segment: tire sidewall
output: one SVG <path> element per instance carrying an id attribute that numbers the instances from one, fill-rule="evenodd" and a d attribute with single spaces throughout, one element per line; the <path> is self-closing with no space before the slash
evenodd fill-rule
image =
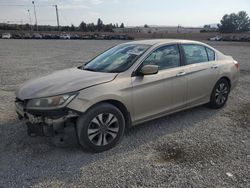
<path id="1" fill-rule="evenodd" d="M 101 152 L 112 148 L 120 142 L 123 136 L 125 128 L 125 121 L 123 115 L 119 109 L 114 106 L 110 104 L 104 103 L 97 105 L 88 110 L 85 114 L 79 117 L 77 123 L 77 133 L 79 142 L 83 147 L 85 149 L 95 152 Z M 116 137 L 112 142 L 107 145 L 103 146 L 97 146 L 90 141 L 87 134 L 89 125 L 93 118 L 102 113 L 110 113 L 116 116 L 117 119 L 119 124 L 119 129 L 118 133 Z"/>

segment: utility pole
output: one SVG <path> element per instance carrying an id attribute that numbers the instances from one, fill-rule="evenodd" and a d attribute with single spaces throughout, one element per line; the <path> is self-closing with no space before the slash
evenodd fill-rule
<path id="1" fill-rule="evenodd" d="M 60 30 L 59 18 L 58 11 L 58 7 L 59 6 L 55 5 L 54 6 L 56 10 L 57 21 L 58 31 Z"/>
<path id="2" fill-rule="evenodd" d="M 178 25 L 177 32 L 178 33 L 180 33 L 181 25 Z"/>
<path id="3" fill-rule="evenodd" d="M 38 32 L 38 26 L 36 13 L 35 2 L 33 0 L 32 2 L 34 10 L 35 19 L 35 23 L 37 32 Z"/>
<path id="4" fill-rule="evenodd" d="M 32 22 L 30 12 L 29 8 L 28 10 L 29 17 L 30 25 L 30 29 L 32 32 Z"/>

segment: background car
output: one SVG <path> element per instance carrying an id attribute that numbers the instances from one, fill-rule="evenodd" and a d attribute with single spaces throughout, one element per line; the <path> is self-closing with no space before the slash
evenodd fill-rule
<path id="1" fill-rule="evenodd" d="M 53 38 L 52 34 L 46 33 L 47 34 L 43 34 L 42 37 L 44 39 L 53 39 Z"/>
<path id="2" fill-rule="evenodd" d="M 42 35 L 41 35 L 38 33 L 34 33 L 32 36 L 33 39 L 42 39 L 43 38 Z"/>
<path id="3" fill-rule="evenodd" d="M 95 39 L 93 38 L 95 37 L 91 34 L 88 35 L 86 34 L 83 35 L 82 36 L 81 34 L 80 39 L 87 40 Z"/>
<path id="4" fill-rule="evenodd" d="M 71 39 L 71 38 L 70 34 L 64 34 L 66 33 L 60 35 L 60 39 L 65 39 L 63 40 Z"/>
<path id="5" fill-rule="evenodd" d="M 222 39 L 222 37 L 218 36 L 216 36 L 208 39 L 211 41 L 221 41 Z"/>
<path id="6" fill-rule="evenodd" d="M 32 35 L 29 33 L 25 33 L 23 36 L 24 39 L 32 39 Z"/>
<path id="7" fill-rule="evenodd" d="M 22 35 L 18 33 L 16 33 L 12 35 L 12 38 L 15 39 L 22 39 Z"/>
<path id="8" fill-rule="evenodd" d="M 12 37 L 10 33 L 3 33 L 2 35 L 2 39 L 10 39 Z"/>
<path id="9" fill-rule="evenodd" d="M 80 39 L 80 36 L 76 34 L 72 34 L 74 35 L 71 35 L 69 39 L 77 40 Z"/>

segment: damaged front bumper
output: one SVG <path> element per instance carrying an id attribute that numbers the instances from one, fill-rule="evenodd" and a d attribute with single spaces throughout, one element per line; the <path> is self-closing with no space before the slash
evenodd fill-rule
<path id="1" fill-rule="evenodd" d="M 30 110 L 25 108 L 25 103 L 24 101 L 16 100 L 15 104 L 16 110 L 17 113 L 20 120 L 24 120 L 27 126 L 27 132 L 29 136 L 54 136 L 56 132 L 63 130 L 67 123 L 67 122 L 71 122 L 74 118 L 78 117 L 79 114 L 65 107 L 60 109 L 52 110 Z"/>

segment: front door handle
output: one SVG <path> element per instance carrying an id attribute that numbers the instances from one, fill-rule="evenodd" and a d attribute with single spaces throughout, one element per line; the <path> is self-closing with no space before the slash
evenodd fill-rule
<path id="1" fill-rule="evenodd" d="M 219 68 L 218 67 L 218 65 L 214 65 L 210 68 L 215 69 Z"/>
<path id="2" fill-rule="evenodd" d="M 176 75 L 177 76 L 182 76 L 186 75 L 186 72 L 181 72 Z"/>

